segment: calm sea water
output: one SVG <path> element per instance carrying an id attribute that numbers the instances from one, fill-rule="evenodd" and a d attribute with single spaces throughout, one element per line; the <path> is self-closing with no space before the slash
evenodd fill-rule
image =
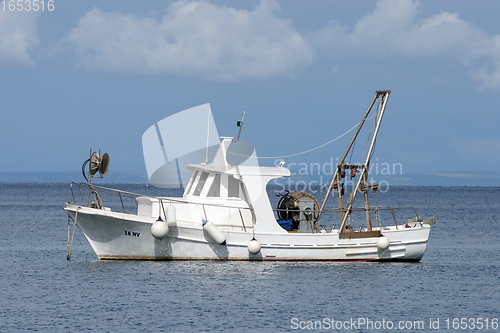
<path id="1" fill-rule="evenodd" d="M 0 331 L 10 332 L 21 331 L 72 332 L 82 331 L 117 332 L 131 331 L 160 332 L 265 332 L 288 331 L 385 332 L 427 331 L 458 331 L 499 332 L 500 280 L 500 188 L 454 187 L 394 187 L 374 199 L 378 204 L 413 205 L 424 218 L 434 214 L 438 222 L 432 229 L 426 252 L 420 263 L 376 263 L 188 262 L 98 261 L 81 232 L 77 229 L 71 261 L 66 261 L 67 219 L 61 204 L 71 199 L 69 185 L 39 184 L 0 184 Z M 141 185 L 116 185 L 122 190 L 162 195 L 161 190 Z M 271 193 L 273 204 L 279 199 Z"/>

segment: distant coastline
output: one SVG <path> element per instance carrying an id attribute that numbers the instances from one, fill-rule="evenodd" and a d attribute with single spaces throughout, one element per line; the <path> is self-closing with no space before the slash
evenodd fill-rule
<path id="1" fill-rule="evenodd" d="M 81 172 L 70 172 L 0 172 L 0 183 L 57 183 L 86 182 Z M 114 172 L 106 174 L 105 183 L 118 183 L 122 184 L 126 183 L 135 184 L 149 183 L 148 177 L 146 171 L 112 171 Z"/>
<path id="2" fill-rule="evenodd" d="M 392 186 L 496 186 L 500 186 L 500 173 L 491 172 L 487 173 L 469 172 L 431 172 L 411 173 L 400 175 L 389 175 L 385 176 L 381 175 L 374 177 L 375 182 L 382 183 L 383 182 Z M 0 172 L 0 183 L 60 183 L 85 182 L 81 172 Z M 129 184 L 148 184 L 149 180 L 145 171 L 114 171 L 107 174 L 104 183 Z M 324 176 L 320 179 L 313 176 L 303 176 L 295 175 L 290 178 L 277 180 L 281 184 L 286 184 L 286 181 L 292 181 L 292 184 L 307 183 L 313 182 L 318 185 L 322 185 L 328 182 L 331 176 Z M 277 185 L 270 181 L 271 185 Z"/>

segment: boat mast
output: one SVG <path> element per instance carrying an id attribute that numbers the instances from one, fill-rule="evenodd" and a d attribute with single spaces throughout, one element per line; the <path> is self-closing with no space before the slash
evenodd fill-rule
<path id="1" fill-rule="evenodd" d="M 357 192 L 362 189 L 361 188 L 363 182 L 363 189 L 365 197 L 365 206 L 368 228 L 368 230 L 371 230 L 371 225 L 369 211 L 368 196 L 367 191 L 369 187 L 366 182 L 368 173 L 369 163 L 371 159 L 373 152 L 375 144 L 376 139 L 385 110 L 388 98 L 391 91 L 387 90 L 388 91 L 377 91 L 376 93 L 377 97 L 382 95 L 377 114 L 376 124 L 375 128 L 365 162 L 361 170 L 361 174 L 352 193 L 352 199 L 350 199 L 344 215 L 341 224 L 339 228 L 339 233 L 342 233 L 344 231 L 346 222 L 348 217 L 352 211 L 352 207 Z"/>
<path id="2" fill-rule="evenodd" d="M 354 143 L 370 112 L 373 106 L 378 98 L 384 91 L 376 91 L 375 95 L 372 100 L 367 110 L 357 128 L 341 159 L 338 164 L 333 177 L 331 181 L 326 194 L 322 201 L 321 205 L 318 212 L 317 221 L 319 220 L 332 190 L 335 188 L 338 193 L 338 200 L 340 219 L 342 222 L 344 219 L 344 213 L 342 193 L 341 186 L 341 180 L 343 177 L 342 172 L 344 172 L 341 167 L 345 164 L 345 160 Z"/>

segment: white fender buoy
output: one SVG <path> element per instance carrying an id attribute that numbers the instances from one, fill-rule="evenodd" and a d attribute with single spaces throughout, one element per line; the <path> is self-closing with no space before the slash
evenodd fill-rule
<path id="1" fill-rule="evenodd" d="M 248 243 L 247 248 L 250 253 L 255 255 L 259 253 L 261 249 L 261 245 L 259 241 L 254 238 Z"/>
<path id="2" fill-rule="evenodd" d="M 157 239 L 161 239 L 165 238 L 168 233 L 169 229 L 167 223 L 162 220 L 160 216 L 157 221 L 154 222 L 151 228 L 151 234 Z"/>
<path id="3" fill-rule="evenodd" d="M 166 219 L 167 223 L 176 223 L 176 214 L 175 207 L 171 205 L 167 209 L 167 215 Z"/>
<path id="4" fill-rule="evenodd" d="M 212 222 L 207 220 L 203 220 L 203 228 L 216 242 L 217 243 L 221 245 L 226 245 L 226 241 L 225 237 L 219 229 Z"/>
<path id="5" fill-rule="evenodd" d="M 388 238 L 384 236 L 380 236 L 377 240 L 377 248 L 381 250 L 386 250 L 389 246 L 390 243 L 389 242 Z"/>

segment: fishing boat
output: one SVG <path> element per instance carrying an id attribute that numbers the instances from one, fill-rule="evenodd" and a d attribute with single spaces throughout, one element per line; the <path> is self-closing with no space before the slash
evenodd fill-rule
<path id="1" fill-rule="evenodd" d="M 265 187 L 271 180 L 291 176 L 290 170 L 282 165 L 267 167 L 255 165 L 233 165 L 228 162 L 231 146 L 237 141 L 230 137 L 222 137 L 212 161 L 187 165 L 192 174 L 181 198 L 142 195 L 99 186 L 91 183 L 92 176 L 106 175 L 109 167 L 109 155 L 93 152 L 82 168 L 84 175 L 88 164 L 87 183 L 71 183 L 73 199 L 63 205 L 68 217 L 68 261 L 71 255 L 76 226 L 81 230 L 99 259 L 171 260 L 312 261 L 419 261 L 423 256 L 432 226 L 437 220 L 433 217 L 423 220 L 412 207 L 370 207 L 368 191 L 377 191 L 377 184 L 368 184 L 368 172 L 377 136 L 390 94 L 389 90 L 377 91 L 356 129 L 338 164 L 321 203 L 313 194 L 299 191 L 284 193 L 274 210 Z M 346 160 L 366 120 L 374 118 L 363 163 L 349 165 Z M 114 195 L 122 209 L 114 209 L 106 206 L 105 195 Z M 349 176 L 356 180 L 349 195 L 345 194 L 344 180 Z M 126 198 L 133 200 L 136 207 L 135 212 L 126 211 L 124 202 Z M 363 224 L 359 227 L 352 226 L 355 214 L 362 215 Z M 328 207 L 327 202 L 332 197 L 337 199 L 338 207 Z M 73 232 L 70 238 L 70 220 L 73 225 Z M 376 110 L 375 115 L 369 118 L 372 108 Z M 241 132 L 243 118 L 238 124 Z M 355 206 L 362 199 L 363 205 Z M 396 218 L 402 214 L 404 219 Z"/>

